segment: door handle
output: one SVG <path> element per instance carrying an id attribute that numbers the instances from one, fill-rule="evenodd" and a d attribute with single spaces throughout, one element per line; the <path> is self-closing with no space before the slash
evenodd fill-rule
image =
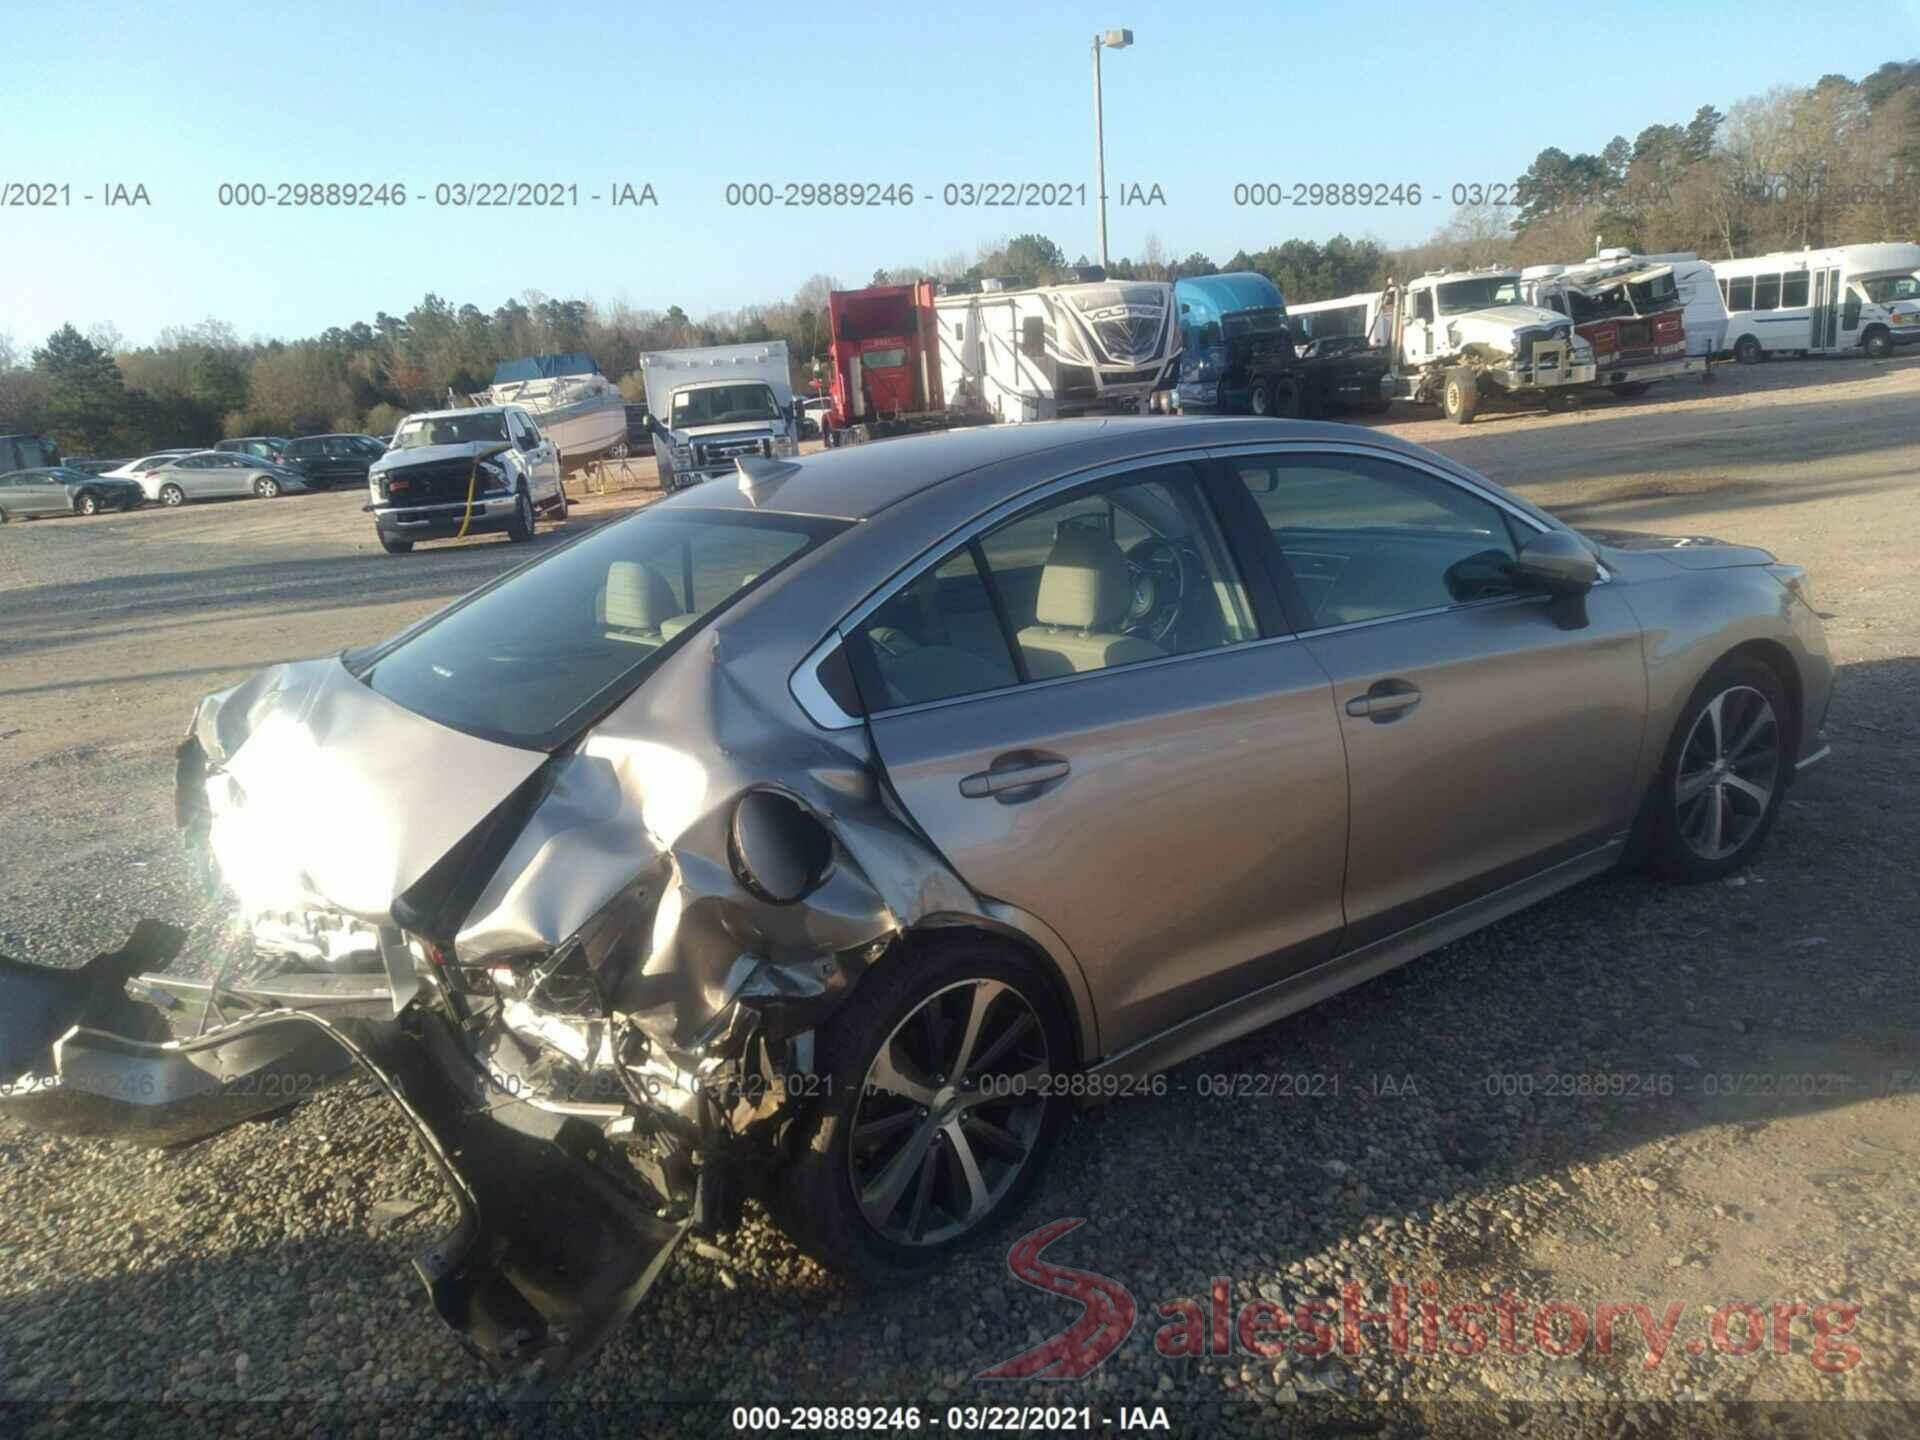
<path id="1" fill-rule="evenodd" d="M 960 793 L 967 798 L 988 798 L 1013 790 L 1044 784 L 1063 779 L 1070 773 L 1070 764 L 1064 759 L 1050 758 L 989 769 L 963 777 L 959 783 Z"/>
<path id="2" fill-rule="evenodd" d="M 1365 694 L 1351 698 L 1345 704 L 1346 714 L 1358 718 L 1367 718 L 1378 724 L 1389 723 L 1401 718 L 1419 704 L 1422 698 L 1421 692 L 1409 683 L 1401 680 L 1384 680 L 1373 684 Z"/>

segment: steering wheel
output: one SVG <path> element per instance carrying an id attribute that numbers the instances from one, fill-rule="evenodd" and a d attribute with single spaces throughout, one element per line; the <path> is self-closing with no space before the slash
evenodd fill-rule
<path id="1" fill-rule="evenodd" d="M 1135 543 L 1125 552 L 1131 591 L 1129 606 L 1120 630 L 1125 634 L 1144 636 L 1159 644 L 1177 627 L 1191 582 L 1190 564 L 1178 545 L 1155 535 Z"/>

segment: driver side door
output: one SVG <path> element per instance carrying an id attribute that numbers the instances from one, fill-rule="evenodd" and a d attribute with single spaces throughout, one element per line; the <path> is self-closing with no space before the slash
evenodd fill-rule
<path id="1" fill-rule="evenodd" d="M 1034 915 L 1061 935 L 1088 977 L 1106 1055 L 1330 955 L 1340 929 L 1347 807 L 1345 764 L 1326 673 L 1287 632 L 1270 587 L 1226 532 L 1211 499 L 1196 462 L 1158 463 L 1088 482 L 1063 480 L 1017 513 L 983 520 L 844 626 L 876 749 L 905 808 L 974 890 Z"/>

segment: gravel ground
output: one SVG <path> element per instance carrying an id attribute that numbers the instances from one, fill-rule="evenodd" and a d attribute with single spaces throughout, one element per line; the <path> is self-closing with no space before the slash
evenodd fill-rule
<path id="1" fill-rule="evenodd" d="M 755 1214 L 725 1245 L 685 1247 L 633 1323 L 542 1412 L 511 1410 L 429 1311 L 406 1262 L 452 1215 L 397 1117 L 360 1081 L 183 1153 L 154 1154 L 0 1128 L 0 1397 L 48 1432 L 104 1413 L 45 1402 L 171 1402 L 181 1427 L 322 1426 L 376 1433 L 521 1430 L 544 1420 L 631 1433 L 730 1431 L 726 1409 L 666 1402 L 1088 1405 L 1114 1423 L 1124 1402 L 1164 1407 L 1176 1433 L 1474 1434 L 1494 1425 L 1525 1434 L 1916 1433 L 1920 1172 L 1920 991 L 1914 986 L 1920 606 L 1911 585 L 1920 362 L 1772 365 L 1703 390 L 1563 417 L 1499 417 L 1464 431 L 1416 419 L 1388 427 L 1442 447 L 1577 520 L 1748 538 L 1812 566 L 1842 675 L 1830 729 L 1836 757 L 1800 784 L 1757 867 L 1727 884 L 1674 889 L 1631 874 L 1600 879 L 1168 1075 L 1166 1091 L 1078 1113 L 1033 1205 L 1013 1228 L 906 1292 L 850 1295 Z M 0 838 L 0 952 L 62 964 L 114 946 L 138 916 L 196 913 L 169 820 L 171 748 L 193 698 L 267 660 L 370 639 L 522 557 L 493 542 L 378 560 L 347 496 L 19 527 L 0 534 Z M 1207 1313 L 1218 1280 L 1233 1314 L 1252 1301 L 1389 1307 L 1394 1282 L 1408 1286 L 1412 1333 L 1401 1354 L 1373 1322 L 1361 1353 L 1167 1356 L 1154 1343 L 1189 1296 Z M 998 1383 L 973 1378 L 1076 1320 L 1077 1307 L 1010 1274 L 1006 1243 L 1035 1225 L 1083 1216 L 1046 1258 L 1118 1280 L 1139 1305 L 1131 1336 L 1083 1381 Z M 1634 1321 L 1620 1320 L 1612 1353 L 1547 1354 L 1522 1318 L 1514 1354 L 1422 1345 L 1422 1281 L 1443 1311 L 1467 1304 L 1681 1307 L 1658 1364 Z M 1708 1312 L 1731 1301 L 1778 1305 L 1858 1307 L 1817 1364 L 1809 1314 L 1787 1318 L 1787 1353 L 1717 1354 Z M 620 508 L 599 500 L 574 512 L 583 525 Z"/>

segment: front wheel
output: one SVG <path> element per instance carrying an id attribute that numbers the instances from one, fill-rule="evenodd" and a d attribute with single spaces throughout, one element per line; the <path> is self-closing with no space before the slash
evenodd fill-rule
<path id="1" fill-rule="evenodd" d="M 514 515 L 507 528 L 508 539 L 516 544 L 531 541 L 535 533 L 536 517 L 531 498 L 523 485 L 517 490 Z"/>
<path id="2" fill-rule="evenodd" d="M 101 508 L 100 500 L 91 492 L 83 492 L 79 499 L 77 506 L 78 513 L 84 516 L 92 516 L 98 513 Z"/>
<path id="3" fill-rule="evenodd" d="M 1249 392 L 1249 412 L 1256 417 L 1266 417 L 1274 413 L 1275 408 L 1271 393 L 1266 382 L 1256 380 L 1251 386 Z"/>
<path id="4" fill-rule="evenodd" d="M 1876 359 L 1884 359 L 1892 353 L 1893 347 L 1890 334 L 1887 330 L 1876 327 L 1867 331 L 1863 339 L 1863 347 L 1867 356 Z"/>
<path id="5" fill-rule="evenodd" d="M 1064 1015 L 1045 980 L 1001 945 L 970 938 L 889 955 L 822 1029 L 821 1046 L 831 1085 L 799 1127 L 797 1158 L 771 1186 L 766 1203 L 800 1247 L 857 1282 L 879 1286 L 910 1279 L 1009 1218 L 1031 1194 L 1065 1115 L 1058 1078 L 1071 1071 L 1071 1044 Z"/>
<path id="6" fill-rule="evenodd" d="M 1651 802 L 1650 858 L 1655 869 L 1670 879 L 1689 882 L 1720 878 L 1751 861 L 1776 819 L 1790 773 L 1790 715 L 1783 683 L 1771 666 L 1743 656 L 1730 656 L 1717 663 L 1696 687 L 1669 743 Z"/>
<path id="7" fill-rule="evenodd" d="M 1480 398 L 1476 374 L 1468 367 L 1458 367 L 1447 373 L 1442 392 L 1442 408 L 1448 418 L 1461 425 L 1469 424 L 1477 412 Z"/>

